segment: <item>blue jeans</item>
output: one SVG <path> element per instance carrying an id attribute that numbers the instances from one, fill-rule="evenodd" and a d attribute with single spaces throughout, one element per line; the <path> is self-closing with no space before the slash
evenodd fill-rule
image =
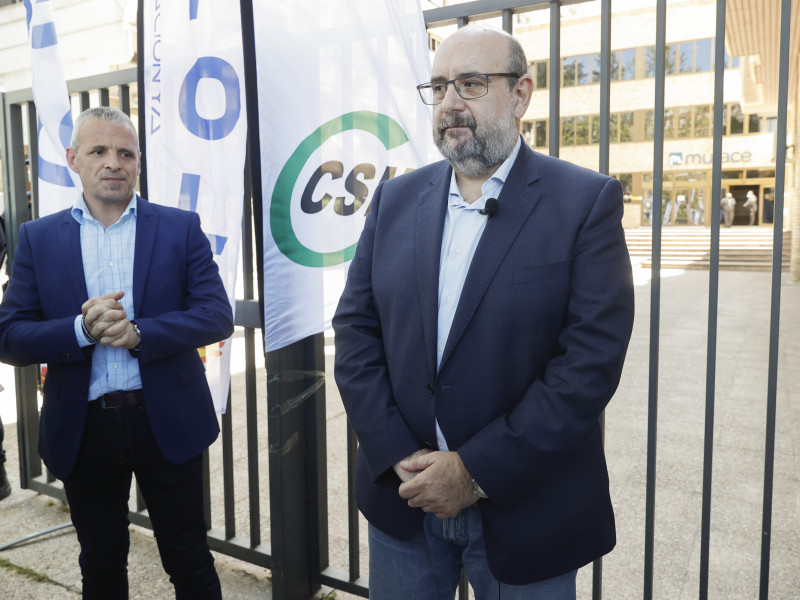
<path id="1" fill-rule="evenodd" d="M 423 530 L 408 541 L 399 541 L 369 524 L 370 571 L 369 575 L 370 597 L 375 600 L 450 600 L 454 597 L 463 569 L 469 578 L 476 600 L 576 600 L 576 571 L 550 579 L 526 585 L 512 585 L 501 583 L 491 574 L 487 563 L 480 510 L 472 505 L 451 519 L 440 519 L 431 514 L 425 514 Z"/>

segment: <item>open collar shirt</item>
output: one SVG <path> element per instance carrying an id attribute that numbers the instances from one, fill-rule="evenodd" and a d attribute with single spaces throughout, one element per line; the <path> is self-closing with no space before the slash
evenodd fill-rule
<path id="1" fill-rule="evenodd" d="M 125 294 L 120 301 L 129 320 L 135 320 L 133 301 L 133 272 L 137 208 L 137 194 L 133 195 L 119 220 L 107 228 L 92 216 L 81 193 L 71 211 L 72 216 L 80 225 L 81 251 L 87 291 L 90 298 L 121 290 Z M 107 393 L 115 391 L 140 389 L 142 385 L 138 361 L 126 348 L 115 348 L 108 345 L 97 344 L 92 355 L 92 366 L 88 399 L 93 400 Z M 75 332 L 79 343 L 82 347 L 92 344 L 83 334 L 80 315 L 75 320 Z"/>
<path id="2" fill-rule="evenodd" d="M 489 217 L 479 212 L 485 208 L 486 202 L 489 198 L 498 198 L 521 147 L 521 138 L 518 137 L 513 150 L 490 178 L 482 185 L 481 196 L 471 204 L 466 202 L 462 197 L 456 181 L 455 171 L 452 172 L 443 232 L 440 260 L 438 310 L 437 353 L 437 370 L 440 365 L 446 343 L 471 262 Z M 449 448 L 437 420 L 436 424 L 437 440 L 439 449 L 445 451 Z"/>

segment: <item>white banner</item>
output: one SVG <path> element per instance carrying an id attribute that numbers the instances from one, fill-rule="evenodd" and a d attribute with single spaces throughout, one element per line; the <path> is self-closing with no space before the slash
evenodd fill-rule
<path id="1" fill-rule="evenodd" d="M 241 231 L 244 185 L 243 176 L 246 146 L 246 115 L 241 23 L 238 0 L 171 2 L 145 0 L 143 10 L 144 62 L 146 143 L 146 168 L 148 195 L 151 202 L 183 208 L 199 213 L 204 231 L 208 235 L 231 305 L 235 306 L 235 288 Z M 217 411 L 224 413 L 230 378 L 231 338 L 199 351 L 205 356 L 206 371 Z"/>
<path id="2" fill-rule="evenodd" d="M 255 0 L 254 19 L 258 77 L 263 202 L 264 206 L 264 265 L 265 347 L 269 352 L 329 328 L 373 193 L 379 182 L 429 163 L 436 155 L 431 138 L 431 111 L 419 100 L 416 85 L 430 79 L 430 62 L 425 25 L 418 0 Z"/>
<path id="3" fill-rule="evenodd" d="M 72 206 L 81 185 L 78 175 L 67 166 L 66 149 L 70 144 L 73 126 L 72 116 L 66 84 L 61 67 L 55 24 L 52 17 L 50 2 L 46 0 L 24 0 L 31 49 L 33 81 L 32 90 L 38 117 L 38 153 L 37 159 L 39 216 L 44 216 Z"/>

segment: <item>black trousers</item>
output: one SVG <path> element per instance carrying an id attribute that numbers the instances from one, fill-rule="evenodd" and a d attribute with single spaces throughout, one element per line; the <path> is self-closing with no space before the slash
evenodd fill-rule
<path id="1" fill-rule="evenodd" d="M 127 560 L 129 541 L 128 502 L 133 472 L 146 502 L 164 568 L 174 586 L 177 600 L 221 599 L 221 587 L 207 542 L 202 500 L 202 455 L 182 465 L 172 465 L 162 456 L 153 436 L 144 405 L 103 410 L 93 401 L 89 406 L 79 455 L 73 472 L 63 483 L 81 548 L 79 560 L 83 582 L 83 599 L 128 599 Z"/>

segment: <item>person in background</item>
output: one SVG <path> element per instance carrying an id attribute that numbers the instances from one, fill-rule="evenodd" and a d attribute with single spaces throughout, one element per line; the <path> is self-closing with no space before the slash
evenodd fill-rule
<path id="1" fill-rule="evenodd" d="M 227 338 L 233 331 L 232 310 L 198 214 L 149 203 L 133 191 L 141 166 L 137 132 L 127 115 L 113 108 L 101 107 L 84 110 L 76 120 L 66 162 L 80 176 L 83 189 L 72 208 L 21 225 L 10 282 L 0 306 L 0 360 L 16 366 L 47 362 L 38 451 L 49 470 L 62 481 L 81 548 L 79 559 L 83 581 L 83 598 L 110 600 L 127 598 L 128 500 L 133 473 L 144 496 L 162 560 L 179 599 L 221 599 L 221 588 L 208 545 L 203 508 L 202 453 L 218 435 L 219 429 L 203 365 L 195 348 Z"/>
<path id="2" fill-rule="evenodd" d="M 0 501 L 10 496 L 12 490 L 7 475 L 5 468 L 6 454 L 2 447 L 2 445 L 4 438 L 4 430 L 2 420 L 0 417 Z M 0 391 L 3 391 L 3 386 L 0 384 Z"/>
<path id="3" fill-rule="evenodd" d="M 731 227 L 734 219 L 736 201 L 731 192 L 727 192 L 725 196 L 721 201 L 721 206 L 723 213 L 724 227 Z"/>
<path id="4" fill-rule="evenodd" d="M 623 196 L 619 181 L 535 152 L 522 142 L 518 127 L 531 99 L 533 83 L 520 42 L 503 32 L 477 23 L 458 30 L 435 53 L 431 81 L 418 86 L 422 100 L 433 107 L 433 137 L 445 159 L 377 186 L 335 317 L 335 376 L 348 417 L 359 439 L 355 499 L 369 523 L 369 597 L 378 600 L 452 600 L 463 568 L 478 599 L 574 600 L 577 570 L 615 547 L 615 528 L 599 418 L 618 385 L 632 328 L 634 305 L 631 267 L 622 226 Z"/>
<path id="5" fill-rule="evenodd" d="M 757 198 L 752 190 L 748 190 L 747 193 L 745 202 L 744 207 L 748 209 L 749 215 L 749 225 L 753 226 L 755 223 L 756 212 L 758 207 L 758 202 Z"/>

